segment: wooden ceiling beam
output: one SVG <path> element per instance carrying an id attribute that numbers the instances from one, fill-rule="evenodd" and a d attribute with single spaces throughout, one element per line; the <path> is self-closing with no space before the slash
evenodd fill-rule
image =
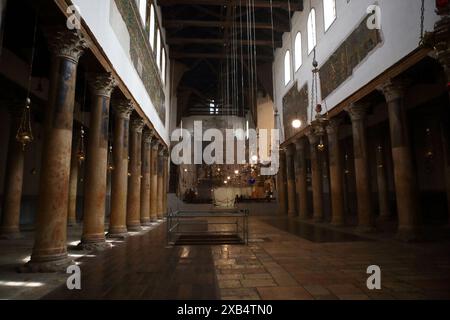
<path id="1" fill-rule="evenodd" d="M 241 0 L 243 1 L 237 0 L 159 0 L 158 5 L 162 6 L 185 5 L 198 5 L 221 6 L 229 6 L 233 5 L 237 6 L 241 5 L 244 6 L 248 6 L 249 1 Z M 303 0 L 292 1 L 290 2 L 287 1 L 273 0 L 271 4 L 270 0 L 254 0 L 251 5 L 257 8 L 274 8 L 295 11 L 303 11 Z"/>
<path id="2" fill-rule="evenodd" d="M 175 59 L 222 59 L 231 58 L 231 55 L 223 53 L 214 53 L 200 52 L 196 53 L 171 51 L 170 56 L 170 58 Z M 265 61 L 272 61 L 274 57 L 270 56 L 260 55 L 256 55 L 256 59 L 258 60 Z M 249 55 L 245 55 L 244 54 L 243 59 L 250 59 Z M 238 60 L 240 60 L 241 56 L 240 57 L 239 55 Z"/>
<path id="3" fill-rule="evenodd" d="M 219 45 L 224 46 L 230 43 L 220 38 L 186 38 L 175 37 L 166 39 L 169 45 L 187 45 L 194 44 L 215 45 Z M 272 40 L 238 40 L 238 44 L 247 46 L 250 45 L 263 46 L 267 46 L 272 47 L 273 44 L 276 48 L 277 47 L 281 46 L 281 41 L 274 41 L 272 44 Z"/>
<path id="4" fill-rule="evenodd" d="M 200 20 L 163 20 L 163 27 L 167 29 L 180 28 L 192 27 L 207 28 L 228 28 L 233 27 L 233 21 L 216 21 L 210 20 L 212 21 Z M 289 32 L 289 24 L 287 23 L 285 24 L 274 24 L 273 28 L 277 31 L 285 32 Z M 272 23 L 255 23 L 255 29 L 272 30 Z M 247 28 L 246 24 L 241 25 L 237 23 L 236 27 L 241 28 Z"/>

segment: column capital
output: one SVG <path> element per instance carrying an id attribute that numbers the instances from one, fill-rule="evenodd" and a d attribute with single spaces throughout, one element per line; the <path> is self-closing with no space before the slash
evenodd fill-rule
<path id="1" fill-rule="evenodd" d="M 156 137 L 155 135 L 155 139 L 152 140 L 151 145 L 151 146 L 154 151 L 158 151 L 160 146 L 160 142 Z"/>
<path id="2" fill-rule="evenodd" d="M 134 108 L 134 105 L 132 101 L 127 99 L 118 99 L 120 100 L 115 100 L 112 105 L 114 111 L 118 116 L 126 119 L 130 119 L 130 116 Z"/>
<path id="3" fill-rule="evenodd" d="M 169 153 L 168 148 L 165 148 L 163 154 L 164 159 L 166 159 L 166 161 L 169 157 Z"/>
<path id="4" fill-rule="evenodd" d="M 396 100 L 405 96 L 406 92 L 407 89 L 410 83 L 410 80 L 404 78 L 401 78 L 397 79 L 390 79 L 386 84 L 382 85 L 379 89 L 383 94 L 385 96 L 386 102 L 390 102 Z"/>
<path id="5" fill-rule="evenodd" d="M 351 104 L 345 108 L 345 110 L 349 115 L 351 119 L 352 122 L 360 121 L 364 120 L 367 114 L 367 111 L 371 105 L 371 103 L 367 102 L 357 102 Z"/>
<path id="6" fill-rule="evenodd" d="M 94 95 L 110 97 L 112 92 L 117 84 L 116 81 L 111 73 L 91 73 L 87 75 L 88 83 Z"/>
<path id="7" fill-rule="evenodd" d="M 57 27 L 59 28 L 50 28 L 46 30 L 46 34 L 48 39 L 49 47 L 53 54 L 58 57 L 62 57 L 71 60 L 77 64 L 80 58 L 84 51 L 89 45 L 87 40 L 81 32 L 75 31 L 71 31 L 67 29 Z"/>
<path id="8" fill-rule="evenodd" d="M 148 128 L 149 127 L 145 127 L 143 130 L 143 139 L 145 143 L 151 144 L 152 141 L 154 136 L 153 134 L 153 130 Z"/>
<path id="9" fill-rule="evenodd" d="M 145 123 L 143 119 L 138 116 L 131 118 L 131 129 L 136 132 L 138 133 L 142 133 L 143 129 L 145 125 Z"/>
<path id="10" fill-rule="evenodd" d="M 332 118 L 334 119 L 330 119 L 328 124 L 326 128 L 327 133 L 329 136 L 336 135 L 339 133 L 339 129 L 342 123 L 342 118 Z"/>

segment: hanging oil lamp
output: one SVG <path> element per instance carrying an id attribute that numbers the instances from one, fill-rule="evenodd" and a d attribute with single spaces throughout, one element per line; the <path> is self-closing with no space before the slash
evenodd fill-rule
<path id="1" fill-rule="evenodd" d="M 113 148 L 111 144 L 109 147 L 108 165 L 108 171 L 113 171 L 114 169 L 113 157 L 112 150 Z"/>
<path id="2" fill-rule="evenodd" d="M 432 139 L 431 130 L 432 129 L 428 128 L 426 130 L 427 149 L 427 150 L 425 154 L 425 157 L 430 160 L 434 157 L 433 147 L 433 143 Z"/>
<path id="3" fill-rule="evenodd" d="M 80 165 L 84 162 L 85 158 L 84 145 L 84 135 L 85 133 L 84 128 L 85 127 L 81 126 L 80 133 L 80 140 L 79 147 L 77 153 L 77 158 Z"/>
<path id="4" fill-rule="evenodd" d="M 25 149 L 26 145 L 32 142 L 33 141 L 33 137 L 31 125 L 31 102 L 30 98 L 26 98 L 26 105 L 23 111 L 21 118 L 19 127 L 16 135 L 16 139 L 22 146 L 23 150 Z"/>

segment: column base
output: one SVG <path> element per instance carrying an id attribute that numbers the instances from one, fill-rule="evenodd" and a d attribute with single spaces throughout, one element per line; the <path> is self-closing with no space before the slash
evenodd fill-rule
<path id="1" fill-rule="evenodd" d="M 126 231 L 119 231 L 115 230 L 111 231 L 111 230 L 107 233 L 106 237 L 109 239 L 113 239 L 124 240 L 128 237 L 129 237 L 129 235 L 127 231 L 127 229 L 124 230 Z"/>
<path id="2" fill-rule="evenodd" d="M 78 245 L 77 247 L 82 250 L 93 251 L 103 251 L 111 248 L 112 246 L 111 244 L 105 241 L 105 238 L 101 239 L 94 239 L 96 240 L 82 239 L 81 241 Z"/>
<path id="3" fill-rule="evenodd" d="M 423 229 L 419 227 L 399 226 L 396 236 L 396 239 L 403 242 L 413 242 L 423 240 Z"/>
<path id="4" fill-rule="evenodd" d="M 38 259 L 32 257 L 31 260 L 24 265 L 16 269 L 20 273 L 47 273 L 66 272 L 68 267 L 76 263 L 65 254 L 59 258 L 55 258 L 54 260 L 50 260 L 46 259 L 41 261 Z"/>
<path id="5" fill-rule="evenodd" d="M 127 228 L 129 232 L 137 232 L 142 231 L 142 228 L 140 224 L 138 225 L 127 225 Z"/>
<path id="6" fill-rule="evenodd" d="M 22 239 L 25 237 L 19 232 L 21 231 L 17 228 L 12 229 L 10 228 L 0 228 L 0 240 L 15 240 Z"/>
<path id="7" fill-rule="evenodd" d="M 158 222 L 158 218 L 156 217 L 152 217 L 151 219 L 151 223 L 155 223 Z"/>
<path id="8" fill-rule="evenodd" d="M 68 220 L 67 224 L 69 228 L 70 227 L 74 227 L 78 225 L 77 221 L 75 220 Z"/>
<path id="9" fill-rule="evenodd" d="M 358 233 L 373 233 L 377 231 L 376 227 L 372 226 L 357 226 L 355 230 Z"/>
<path id="10" fill-rule="evenodd" d="M 146 220 L 141 220 L 141 226 L 151 226 L 151 220 L 149 219 L 144 219 Z"/>
<path id="11" fill-rule="evenodd" d="M 332 220 L 330 224 L 335 227 L 341 227 L 345 226 L 345 222 L 343 220 L 339 219 L 334 219 L 336 220 Z"/>

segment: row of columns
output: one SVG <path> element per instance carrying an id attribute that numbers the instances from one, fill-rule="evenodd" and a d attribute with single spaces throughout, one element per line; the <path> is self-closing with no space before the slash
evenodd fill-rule
<path id="1" fill-rule="evenodd" d="M 21 271 L 45 272 L 61 270 L 73 262 L 67 256 L 67 225 L 76 225 L 76 208 L 78 173 L 78 162 L 77 156 L 79 137 L 73 137 L 73 130 L 75 91 L 78 62 L 88 44 L 81 33 L 64 30 L 51 30 L 48 36 L 50 48 L 53 54 L 50 81 L 49 99 L 45 112 L 42 158 L 37 214 L 35 228 L 35 241 L 31 259 Z M 166 205 L 166 186 L 168 154 L 167 149 L 145 125 L 143 120 L 137 116 L 130 119 L 133 108 L 132 102 L 128 100 L 120 100 L 113 103 L 114 124 L 113 133 L 113 160 L 114 166 L 111 179 L 111 211 L 108 237 L 125 237 L 129 231 L 139 231 L 142 227 L 164 217 Z M 91 93 L 91 107 L 85 166 L 83 213 L 83 229 L 80 245 L 83 249 L 104 249 L 110 246 L 105 237 L 105 221 L 108 163 L 108 143 L 111 94 L 117 84 L 110 72 L 101 74 L 89 74 L 87 78 Z M 15 132 L 18 126 L 17 117 L 13 117 L 8 154 L 8 164 L 1 231 L 2 237 L 13 238 L 20 235 L 19 228 L 23 173 L 23 150 L 15 140 Z"/>
<path id="2" fill-rule="evenodd" d="M 407 240 L 412 240 L 417 236 L 420 220 L 416 175 L 413 165 L 413 158 L 406 115 L 405 96 L 408 83 L 401 79 L 395 79 L 380 88 L 387 101 L 394 170 L 394 177 L 399 225 L 398 233 L 400 238 Z M 373 231 L 375 227 L 375 214 L 371 196 L 369 159 L 367 141 L 366 120 L 367 112 L 370 107 L 369 103 L 359 102 L 349 106 L 346 110 L 351 119 L 352 127 L 358 220 L 358 231 L 363 232 Z M 286 162 L 280 161 L 279 186 L 279 196 L 282 208 L 286 204 L 288 215 L 297 215 L 303 219 L 309 218 L 306 174 L 307 174 L 305 154 L 306 140 L 302 137 L 286 147 Z M 340 226 L 344 224 L 344 192 L 342 155 L 339 142 L 340 119 L 331 119 L 326 127 L 328 146 L 330 178 L 330 189 L 333 225 Z M 321 156 L 326 155 L 318 150 L 319 139 L 324 135 L 323 128 L 316 128 L 312 127 L 307 134 L 310 147 L 311 169 L 311 180 L 313 199 L 313 206 L 312 218 L 317 222 L 323 221 L 323 196 Z M 380 157 L 377 162 L 377 174 L 378 192 L 381 219 L 386 218 L 389 214 L 387 182 L 385 169 Z M 283 187 L 283 178 L 286 182 L 286 188 Z M 298 180 L 294 184 L 293 176 Z M 296 204 L 296 194 L 298 194 L 298 201 Z"/>

